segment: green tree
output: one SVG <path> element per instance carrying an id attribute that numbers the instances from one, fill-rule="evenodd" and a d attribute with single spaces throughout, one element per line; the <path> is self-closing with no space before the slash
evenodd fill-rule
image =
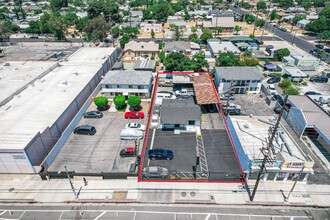
<path id="1" fill-rule="evenodd" d="M 220 33 L 224 30 L 224 28 L 220 26 L 216 26 L 215 31 L 216 29 L 218 36 L 219 34 Z"/>
<path id="2" fill-rule="evenodd" d="M 41 30 L 40 23 L 39 21 L 30 21 L 29 23 L 29 27 L 25 29 L 26 34 L 27 33 L 34 34 L 41 34 Z"/>
<path id="3" fill-rule="evenodd" d="M 272 10 L 269 16 L 269 18 L 271 21 L 277 19 L 278 18 L 277 11 L 278 10 Z"/>
<path id="4" fill-rule="evenodd" d="M 11 21 L 7 20 L 3 20 L 1 21 L 0 22 L 0 42 L 5 41 L 5 42 L 9 40 L 10 35 L 16 31 L 20 28 L 18 26 L 13 24 Z"/>
<path id="5" fill-rule="evenodd" d="M 116 26 L 114 27 L 112 27 L 111 32 L 112 36 L 115 38 L 119 37 L 120 33 L 120 28 Z"/>
<path id="6" fill-rule="evenodd" d="M 320 33 L 319 33 L 317 37 L 322 40 L 326 41 L 330 40 L 330 30 L 326 30 L 324 31 Z"/>
<path id="7" fill-rule="evenodd" d="M 151 31 L 151 38 L 155 38 L 155 33 L 153 29 Z"/>
<path id="8" fill-rule="evenodd" d="M 69 14 L 68 12 L 65 16 L 66 20 L 67 20 L 67 24 L 72 25 L 72 22 L 74 22 L 78 21 L 78 17 L 75 13 L 71 12 Z"/>
<path id="9" fill-rule="evenodd" d="M 169 54 L 168 54 L 164 60 L 164 62 L 163 63 L 166 69 L 166 71 L 172 72 L 175 71 L 183 71 L 180 68 L 180 63 L 182 64 L 184 60 L 184 55 L 181 53 L 177 52 L 173 52 Z"/>
<path id="10" fill-rule="evenodd" d="M 262 19 L 258 19 L 255 24 L 256 26 L 261 28 L 266 24 L 266 20 Z"/>
<path id="11" fill-rule="evenodd" d="M 283 48 L 276 50 L 275 53 L 278 59 L 282 59 L 283 57 L 291 55 L 290 54 L 290 50 L 287 48 Z"/>
<path id="12" fill-rule="evenodd" d="M 306 25 L 306 30 L 317 33 L 320 33 L 324 31 L 329 30 L 330 26 L 329 21 L 330 23 L 330 20 L 323 16 L 322 16 L 317 19 L 311 22 Z"/>
<path id="13" fill-rule="evenodd" d="M 76 29 L 80 30 L 78 31 L 83 31 L 85 27 L 87 22 L 89 21 L 88 17 L 84 17 L 80 19 L 78 19 L 78 21 L 76 23 Z"/>
<path id="14" fill-rule="evenodd" d="M 286 89 L 282 92 L 284 92 L 284 94 L 293 95 L 299 95 L 300 93 L 300 88 L 296 86 L 291 85 L 291 86 Z"/>
<path id="15" fill-rule="evenodd" d="M 89 0 L 87 9 L 88 17 L 91 19 L 101 16 L 104 16 L 106 21 L 108 22 L 115 23 L 120 22 L 121 17 L 119 14 L 119 7 L 115 0 Z"/>
<path id="16" fill-rule="evenodd" d="M 134 109 L 138 109 L 142 106 L 140 106 L 141 102 L 141 98 L 138 96 L 130 96 L 128 99 L 127 104 L 128 102 L 128 105 Z"/>
<path id="17" fill-rule="evenodd" d="M 214 38 L 213 37 L 213 36 L 211 32 L 210 32 L 206 27 L 203 31 L 202 35 L 200 36 L 200 40 L 204 43 L 206 44 L 208 39 Z"/>
<path id="18" fill-rule="evenodd" d="M 294 5 L 294 1 L 292 0 L 280 0 L 279 2 L 279 6 L 282 7 L 288 8 L 289 7 L 293 7 Z"/>
<path id="19" fill-rule="evenodd" d="M 50 0 L 50 8 L 54 11 L 56 11 L 60 9 L 65 6 L 65 5 L 67 1 L 63 0 Z"/>
<path id="20" fill-rule="evenodd" d="M 257 9 L 260 10 L 266 10 L 267 8 L 267 6 L 265 2 L 261 0 L 257 3 Z"/>
<path id="21" fill-rule="evenodd" d="M 87 39 L 90 41 L 103 41 L 107 36 L 110 29 L 110 26 L 108 22 L 107 23 L 105 19 L 103 16 L 99 16 L 99 17 L 92 19 L 87 22 L 85 27 L 85 31 L 87 34 Z"/>
<path id="22" fill-rule="evenodd" d="M 256 17 L 254 15 L 250 14 L 246 16 L 246 22 L 249 24 L 253 23 L 255 21 Z"/>
<path id="23" fill-rule="evenodd" d="M 48 13 L 46 12 L 40 17 L 39 22 L 40 20 L 40 25 L 41 33 L 52 33 L 52 31 L 50 29 L 49 21 L 51 17 L 52 16 Z"/>
<path id="24" fill-rule="evenodd" d="M 135 36 L 139 34 L 140 33 L 138 28 L 136 27 L 128 27 L 130 26 L 123 28 L 123 32 L 131 36 Z"/>
<path id="25" fill-rule="evenodd" d="M 298 24 L 296 23 L 299 22 L 301 20 L 306 19 L 306 16 L 302 15 L 295 15 L 296 16 L 292 19 L 292 23 L 294 24 Z"/>
<path id="26" fill-rule="evenodd" d="M 180 39 L 181 34 L 178 26 L 175 26 L 175 29 L 174 38 L 176 41 Z"/>
<path id="27" fill-rule="evenodd" d="M 292 80 L 286 79 L 283 80 L 278 84 L 280 88 L 285 89 L 289 88 L 292 84 L 291 81 Z"/>
<path id="28" fill-rule="evenodd" d="M 199 72 L 209 68 L 209 64 L 208 63 L 205 59 L 205 57 L 204 53 L 198 53 L 194 55 L 193 56 L 191 61 L 192 65 L 192 70 L 196 72 Z"/>
<path id="29" fill-rule="evenodd" d="M 197 29 L 194 25 L 192 28 L 191 26 L 191 31 L 192 33 L 196 33 L 197 31 Z"/>
<path id="30" fill-rule="evenodd" d="M 241 32 L 242 27 L 238 25 L 235 25 L 234 30 L 234 32 L 235 30 L 237 34 L 240 30 Z"/>
<path id="31" fill-rule="evenodd" d="M 120 40 L 120 46 L 123 48 L 126 46 L 124 45 L 130 41 L 130 36 L 128 34 L 124 34 Z"/>
<path id="32" fill-rule="evenodd" d="M 58 40 L 62 40 L 66 39 L 65 36 L 67 31 L 66 22 L 65 18 L 61 16 L 58 16 L 54 14 L 51 14 L 50 18 L 48 22 L 49 30 L 53 33 L 54 37 Z"/>
<path id="33" fill-rule="evenodd" d="M 216 65 L 219 66 L 238 66 L 240 61 L 240 60 L 239 56 L 230 51 L 226 51 L 228 52 L 223 52 L 219 53 L 219 54 L 216 60 Z"/>
<path id="34" fill-rule="evenodd" d="M 94 103 L 98 108 L 99 109 L 103 109 L 108 106 L 108 98 L 104 96 L 98 96 L 94 98 Z"/>
<path id="35" fill-rule="evenodd" d="M 311 0 L 302 0 L 300 4 L 302 8 L 303 7 L 305 10 L 309 10 L 307 9 L 311 8 L 312 4 L 313 4 Z"/>
<path id="36" fill-rule="evenodd" d="M 259 64 L 259 60 L 256 57 L 252 56 L 246 56 L 244 55 L 242 60 L 240 60 L 239 65 L 242 66 L 255 66 Z"/>
<path id="37" fill-rule="evenodd" d="M 117 110 L 118 109 L 122 109 L 126 107 L 125 96 L 121 95 L 116 95 L 118 96 L 115 96 L 113 100 L 115 105 L 116 105 Z"/>

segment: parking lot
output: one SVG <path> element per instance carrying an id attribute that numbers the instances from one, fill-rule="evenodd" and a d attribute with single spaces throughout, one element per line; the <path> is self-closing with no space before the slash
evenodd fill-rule
<path id="1" fill-rule="evenodd" d="M 135 163 L 135 157 L 131 157 L 121 158 L 119 155 L 120 150 L 129 147 L 135 147 L 135 141 L 131 140 L 120 140 L 120 133 L 127 123 L 137 122 L 145 124 L 147 120 L 147 114 L 144 119 L 131 119 L 129 120 L 124 118 L 124 112 L 115 112 L 103 111 L 103 118 L 82 118 L 77 126 L 82 125 L 91 125 L 95 127 L 97 131 L 95 135 L 78 135 L 72 133 L 51 165 L 48 169 L 48 172 L 55 172 L 64 171 L 64 166 L 66 166 L 69 171 L 75 171 L 75 173 L 95 173 L 97 174 L 103 172 L 128 172 L 131 163 Z M 143 145 L 143 139 L 136 142 L 140 152 Z M 147 112 L 145 107 L 142 111 Z"/>
<path id="2" fill-rule="evenodd" d="M 275 114 L 273 110 L 266 104 L 265 100 L 265 96 L 260 96 L 261 92 L 260 94 L 236 94 L 234 95 L 235 99 L 234 100 L 230 100 L 231 103 L 233 103 L 237 104 L 241 106 L 241 115 L 248 115 L 252 114 L 256 116 L 269 116 Z"/>

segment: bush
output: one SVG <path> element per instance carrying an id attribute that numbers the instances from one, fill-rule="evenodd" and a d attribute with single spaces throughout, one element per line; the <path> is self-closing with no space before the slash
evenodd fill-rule
<path id="1" fill-rule="evenodd" d="M 280 73 L 269 73 L 268 75 L 269 77 L 282 76 L 282 74 Z"/>
<path id="2" fill-rule="evenodd" d="M 119 96 L 115 96 L 114 99 L 114 104 L 115 104 L 117 109 L 124 109 L 122 108 L 126 107 L 125 96 L 121 95 L 117 95 Z"/>
<path id="3" fill-rule="evenodd" d="M 304 82 L 303 80 L 302 85 L 307 86 L 308 84 L 305 80 Z"/>
<path id="4" fill-rule="evenodd" d="M 128 105 L 133 108 L 135 109 L 140 107 L 141 102 L 141 98 L 138 96 L 130 96 L 128 99 Z"/>
<path id="5" fill-rule="evenodd" d="M 98 108 L 102 109 L 108 106 L 108 98 L 104 96 L 99 96 L 94 98 L 94 103 Z"/>
<path id="6" fill-rule="evenodd" d="M 284 90 L 284 93 L 290 95 L 299 95 L 300 93 L 300 88 L 296 86 L 292 86 L 288 87 L 288 88 Z"/>
<path id="7" fill-rule="evenodd" d="M 289 88 L 292 84 L 290 80 L 289 79 L 285 79 L 283 80 L 278 84 L 280 88 L 281 87 L 282 89 L 286 89 Z"/>

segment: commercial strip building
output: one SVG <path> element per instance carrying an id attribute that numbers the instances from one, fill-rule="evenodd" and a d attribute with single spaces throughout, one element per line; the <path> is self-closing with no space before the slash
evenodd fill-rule
<path id="1" fill-rule="evenodd" d="M 243 170 L 247 179 L 255 179 L 257 176 L 265 154 L 266 150 L 268 151 L 268 158 L 265 165 L 266 171 L 263 175 L 263 180 L 284 181 L 296 179 L 303 168 L 302 176 L 300 175 L 299 181 L 307 181 L 308 177 L 313 171 L 314 161 L 300 149 L 293 139 L 285 130 L 281 125 L 276 133 L 273 143 L 273 151 L 267 144 L 266 140 L 269 140 L 275 125 L 275 119 L 271 117 L 261 116 L 260 117 L 256 116 L 252 117 L 248 116 L 227 116 L 227 123 Z"/>
<path id="2" fill-rule="evenodd" d="M 103 75 L 108 71 L 115 62 L 119 54 L 114 48 L 81 48 L 73 54 L 56 64 L 45 63 L 44 69 L 39 69 L 39 74 L 33 75 L 33 69 L 29 72 L 17 75 L 13 73 L 22 71 L 19 69 L 11 69 L 5 76 L 10 78 L 6 82 L 6 84 L 11 84 L 16 90 L 21 91 L 0 107 L 1 138 L 0 145 L 0 173 L 36 173 L 50 165 L 43 162 L 48 154 L 55 158 L 56 154 L 52 149 L 77 113 L 93 92 L 101 80 Z M 39 66 L 39 62 L 33 62 L 25 64 L 31 67 Z M 17 81 L 22 81 L 29 82 L 28 85 L 21 83 L 17 84 Z M 5 95 L 10 97 L 11 90 Z M 7 99 L 2 96 L 2 100 Z"/>

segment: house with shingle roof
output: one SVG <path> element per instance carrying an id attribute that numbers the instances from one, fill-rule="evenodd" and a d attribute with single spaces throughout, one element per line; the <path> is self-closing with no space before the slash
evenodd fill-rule
<path id="1" fill-rule="evenodd" d="M 137 60 L 142 58 L 145 59 L 156 59 L 158 58 L 159 50 L 159 44 L 156 43 L 152 41 L 148 42 L 141 42 L 131 41 L 126 44 L 125 45 L 124 50 L 124 54 L 123 56 L 124 60 Z"/>
<path id="2" fill-rule="evenodd" d="M 192 51 L 196 51 L 199 52 L 200 48 L 201 47 L 197 44 L 193 42 L 177 41 L 173 41 L 171 42 L 166 42 L 164 47 L 164 51 L 166 55 L 172 52 L 179 52 L 183 54 L 187 57 L 189 57 L 192 53 Z"/>

